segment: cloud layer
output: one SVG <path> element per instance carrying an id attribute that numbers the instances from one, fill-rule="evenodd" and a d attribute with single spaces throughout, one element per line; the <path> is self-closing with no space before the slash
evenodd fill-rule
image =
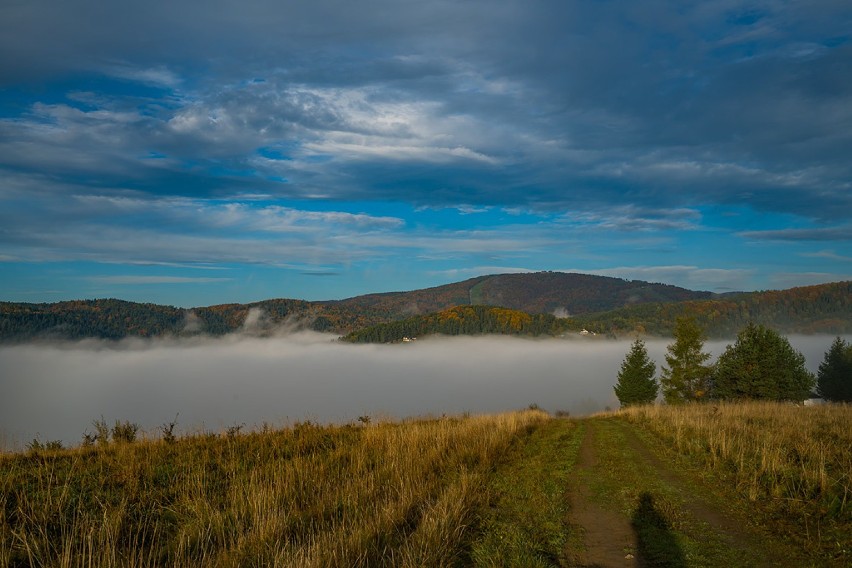
<path id="1" fill-rule="evenodd" d="M 527 269 L 697 266 L 698 270 L 747 274 L 732 285 L 763 288 L 779 273 L 823 273 L 836 280 L 850 275 L 812 253 L 826 249 L 850 257 L 852 194 L 852 8 L 843 0 L 801 4 L 770 0 L 751 6 L 719 0 L 688 6 L 666 0 L 651 0 L 635 6 L 580 1 L 358 2 L 324 0 L 292 6 L 266 0 L 208 2 L 203 10 L 184 0 L 122 7 L 98 0 L 34 1 L 4 6 L 0 20 L 0 203 L 2 262 L 71 260 L 104 263 L 206 263 L 279 265 L 342 273 L 379 283 L 368 271 L 413 257 L 444 259 L 421 270 L 422 276 L 477 266 L 514 266 Z M 699 242 L 744 253 L 737 260 L 696 253 Z"/>
<path id="2" fill-rule="evenodd" d="M 362 415 L 401 417 L 471 411 L 477 413 L 520 409 L 534 402 L 551 411 L 562 409 L 578 415 L 618 406 L 612 388 L 630 342 L 601 340 L 528 340 L 500 337 L 433 339 L 405 345 L 353 345 L 337 343 L 329 335 L 299 334 L 269 339 L 235 337 L 219 340 L 91 342 L 0 347 L 0 365 L 4 369 L 3 390 L 9 396 L 0 397 L 0 441 L 9 446 L 28 442 L 38 435 L 42 441 L 56 439 L 77 444 L 94 419 L 131 420 L 155 435 L 160 424 L 172 421 L 177 413 L 182 432 L 206 430 L 221 431 L 232 425 L 284 424 L 294 420 L 351 421 Z M 806 356 L 809 369 L 815 370 L 832 341 L 831 337 L 791 337 L 791 343 Z M 648 341 L 649 355 L 661 366 L 667 343 L 663 341 Z M 707 350 L 718 356 L 727 342 L 707 343 Z"/>

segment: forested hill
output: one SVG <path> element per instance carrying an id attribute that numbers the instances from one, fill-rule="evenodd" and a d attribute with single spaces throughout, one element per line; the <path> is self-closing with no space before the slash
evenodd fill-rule
<path id="1" fill-rule="evenodd" d="M 0 341 L 25 341 L 33 339 L 57 339 L 147 337 L 200 334 L 221 335 L 236 332 L 268 333 L 285 326 L 344 334 L 378 324 L 402 320 L 414 315 L 437 312 L 461 305 L 484 304 L 500 306 L 531 313 L 562 313 L 579 314 L 613 309 L 645 302 L 666 302 L 708 298 L 709 292 L 696 292 L 668 285 L 581 274 L 542 272 L 485 276 L 442 286 L 405 292 L 370 294 L 337 301 L 310 302 L 292 299 L 276 299 L 246 304 L 228 304 L 188 309 L 107 299 L 73 301 L 44 304 L 0 302 Z"/>
<path id="2" fill-rule="evenodd" d="M 782 333 L 825 334 L 852 333 L 852 281 L 848 281 L 774 291 L 754 292 L 728 295 L 722 298 L 674 303 L 650 303 L 599 313 L 581 315 L 571 320 L 571 329 L 586 328 L 595 332 L 622 335 L 637 331 L 659 336 L 671 336 L 676 317 L 693 316 L 710 337 L 732 337 L 749 322 L 764 324 Z"/>
<path id="3" fill-rule="evenodd" d="M 530 313 L 557 313 L 570 315 L 605 311 L 648 302 L 674 302 L 712 298 L 711 292 L 693 291 L 670 285 L 584 274 L 555 272 L 539 272 L 483 276 L 452 284 L 407 292 L 372 294 L 324 304 L 374 313 L 392 320 L 407 316 L 432 313 L 461 305 L 485 305 L 498 306 Z"/>
<path id="4" fill-rule="evenodd" d="M 128 336 L 151 337 L 170 334 L 182 328 L 186 317 L 185 310 L 174 307 L 130 302 L 113 299 L 72 301 L 47 304 L 19 303 L 0 303 L 0 341 L 21 341 L 35 338 L 54 339 L 78 339 L 92 337 L 107 339 L 120 339 Z"/>
<path id="5" fill-rule="evenodd" d="M 550 314 L 532 314 L 504 308 L 487 306 L 460 306 L 432 314 L 415 316 L 399 321 L 377 325 L 350 333 L 342 339 L 356 343 L 391 343 L 431 335 L 470 335 L 493 334 L 537 336 L 544 335 L 556 335 L 565 329 L 566 320 L 557 318 Z"/>
<path id="6" fill-rule="evenodd" d="M 672 286 L 588 275 L 545 273 L 486 276 L 444 286 L 408 292 L 369 295 L 337 301 L 313 302 L 290 299 L 277 299 L 247 304 L 228 304 L 188 309 L 110 299 L 73 301 L 44 304 L 0 302 L 0 342 L 17 342 L 38 339 L 63 339 L 179 336 L 200 334 L 221 335 L 236 332 L 266 334 L 285 328 L 303 328 L 345 334 L 379 325 L 406 321 L 413 316 L 440 313 L 457 306 L 490 305 L 532 314 L 571 315 L 558 324 L 574 330 L 587 329 L 603 333 L 625 334 L 640 331 L 665 337 L 670 334 L 677 315 L 694 315 L 712 336 L 731 336 L 748 321 L 767 324 L 783 332 L 822 333 L 852 333 L 852 281 L 779 291 L 744 293 L 719 297 L 706 292 L 694 292 Z"/>

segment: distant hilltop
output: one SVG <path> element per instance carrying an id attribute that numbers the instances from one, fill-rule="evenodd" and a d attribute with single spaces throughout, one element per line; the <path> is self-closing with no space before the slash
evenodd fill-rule
<path id="1" fill-rule="evenodd" d="M 227 304 L 189 309 L 111 299 L 82 300 L 40 304 L 0 302 L 0 342 L 61 339 L 189 336 L 203 334 L 218 336 L 233 333 L 265 335 L 288 330 L 308 329 L 345 335 L 350 340 L 399 340 L 423 333 L 462 334 L 496 333 L 522 335 L 549 335 L 584 330 L 601 335 L 618 336 L 637 332 L 668 337 L 678 316 L 693 315 L 711 337 L 733 336 L 746 322 L 762 323 L 784 333 L 852 333 L 852 282 L 841 282 L 776 291 L 730 293 L 721 295 L 663 284 L 575 273 L 543 272 L 484 276 L 442 286 L 405 292 L 369 294 L 343 300 L 311 302 L 295 299 L 274 299 L 246 304 Z M 404 330 L 398 339 L 389 329 Z M 466 305 L 474 310 L 452 311 Z M 453 325 L 456 316 L 466 324 Z"/>

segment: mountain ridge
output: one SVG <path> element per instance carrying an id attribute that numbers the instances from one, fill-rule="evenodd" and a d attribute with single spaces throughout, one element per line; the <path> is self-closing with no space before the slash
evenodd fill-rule
<path id="1" fill-rule="evenodd" d="M 132 302 L 117 299 L 79 300 L 43 304 L 0 302 L 0 342 L 17 342 L 38 339 L 62 339 L 182 336 L 200 334 L 219 335 L 240 332 L 269 335 L 282 327 L 303 328 L 344 335 L 373 326 L 441 312 L 459 306 L 488 306 L 539 315 L 571 316 L 560 329 L 578 330 L 584 327 L 597 332 L 618 335 L 636 332 L 669 335 L 675 318 L 683 314 L 697 317 L 710 335 L 731 334 L 746 320 L 778 326 L 781 330 L 839 333 L 852 332 L 852 282 L 840 282 L 785 290 L 715 294 L 663 284 L 576 273 L 542 272 L 530 273 L 485 275 L 445 285 L 409 291 L 367 294 L 339 300 L 313 301 L 281 298 L 243 304 L 236 303 L 187 308 Z"/>

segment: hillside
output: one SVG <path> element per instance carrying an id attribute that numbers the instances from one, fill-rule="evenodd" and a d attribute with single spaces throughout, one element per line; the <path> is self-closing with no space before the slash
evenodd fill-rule
<path id="1" fill-rule="evenodd" d="M 849 465 L 852 455 L 851 406 L 827 405 L 804 410 L 785 403 L 753 403 L 644 406 L 586 418 L 554 418 L 538 410 L 479 416 L 464 415 L 389 421 L 362 416 L 357 424 L 323 425 L 309 422 L 244 431 L 241 425 L 222 431 L 174 432 L 174 422 L 142 438 L 130 421 L 103 427 L 80 446 L 65 449 L 59 441 L 33 441 L 26 452 L 0 455 L 0 566 L 438 566 L 849 566 L 852 556 Z"/>
<path id="2" fill-rule="evenodd" d="M 363 295 L 343 300 L 312 302 L 293 299 L 275 299 L 245 304 L 226 304 L 188 309 L 107 299 L 72 301 L 45 304 L 0 302 L 0 341 L 24 341 L 34 339 L 77 339 L 89 337 L 108 339 L 203 334 L 222 335 L 235 332 L 270 333 L 282 326 L 345 334 L 374 325 L 402 320 L 411 316 L 438 312 L 460 305 L 484 304 L 499 306 L 530 313 L 550 313 L 555 311 L 577 314 L 613 309 L 648 301 L 665 302 L 707 298 L 709 293 L 692 291 L 667 285 L 580 274 L 543 272 L 539 273 L 483 276 L 456 283 L 412 291 Z"/>
<path id="3" fill-rule="evenodd" d="M 44 304 L 0 302 L 0 342 L 17 342 L 38 339 L 65 339 L 181 336 L 202 334 L 217 335 L 239 332 L 263 335 L 285 329 L 308 329 L 345 335 L 377 325 L 408 322 L 403 335 L 423 335 L 415 330 L 435 328 L 437 333 L 470 333 L 462 328 L 453 331 L 435 315 L 458 306 L 494 306 L 531 314 L 571 315 L 558 326 L 578 331 L 583 328 L 618 335 L 640 331 L 663 336 L 670 335 L 676 316 L 693 314 L 712 336 L 731 336 L 748 321 L 767 324 L 785 333 L 852 333 L 852 282 L 843 282 L 779 291 L 743 293 L 716 296 L 708 292 L 696 292 L 673 286 L 579 274 L 542 272 L 538 273 L 485 276 L 443 286 L 411 291 L 364 295 L 343 300 L 315 302 L 292 299 L 275 299 L 245 304 L 226 304 L 188 309 L 111 299 L 83 300 Z M 496 333 L 517 333 L 488 322 L 481 324 Z M 392 325 L 377 333 L 398 337 Z M 424 320 L 409 319 L 429 314 Z M 552 325 L 537 321 L 536 326 Z"/>
<path id="4" fill-rule="evenodd" d="M 584 328 L 601 333 L 621 335 L 637 331 L 659 336 L 670 336 L 677 316 L 693 316 L 710 337 L 732 337 L 749 322 L 764 324 L 782 333 L 825 334 L 852 333 L 852 281 L 848 281 L 782 290 L 734 294 L 723 298 L 672 303 L 649 303 L 601 313 L 582 315 L 571 319 L 570 329 Z"/>
<path id="5" fill-rule="evenodd" d="M 530 314 L 521 311 L 489 306 L 460 306 L 428 315 L 414 316 L 400 321 L 380 324 L 350 333 L 342 339 L 357 343 L 382 343 L 402 341 L 406 338 L 415 338 L 430 335 L 470 335 L 491 334 L 536 336 L 545 335 L 554 335 L 563 329 L 565 320 L 561 320 L 550 314 Z"/>
<path id="6" fill-rule="evenodd" d="M 460 305 L 487 305 L 498 306 L 530 313 L 559 313 L 578 314 L 605 311 L 648 302 L 674 302 L 707 299 L 713 296 L 710 292 L 697 292 L 669 285 L 575 273 L 540 272 L 483 276 L 448 285 L 406 292 L 367 295 L 323 304 L 329 306 L 365 309 L 394 320 L 405 316 L 431 313 Z"/>

